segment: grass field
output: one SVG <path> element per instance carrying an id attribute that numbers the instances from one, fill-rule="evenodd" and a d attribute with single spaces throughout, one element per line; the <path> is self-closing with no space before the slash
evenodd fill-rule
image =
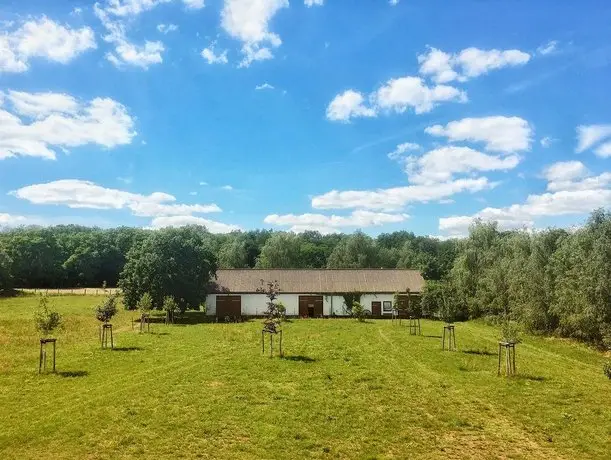
<path id="1" fill-rule="evenodd" d="M 260 355 L 260 323 L 153 325 L 149 335 L 132 331 L 132 312 L 121 311 L 114 322 L 117 351 L 99 350 L 97 322 L 91 312 L 99 297 L 79 296 L 54 297 L 51 301 L 65 316 L 65 329 L 58 334 L 57 374 L 37 375 L 38 337 L 31 324 L 37 298 L 30 296 L 0 300 L 0 459 L 235 458 L 608 458 L 611 447 L 611 383 L 601 371 L 604 356 L 583 346 L 561 340 L 527 337 L 517 350 L 518 378 L 497 378 L 496 330 L 477 322 L 457 324 L 458 352 L 441 352 L 441 323 L 423 321 L 423 337 L 410 336 L 406 327 L 382 320 L 359 323 L 352 320 L 295 320 L 284 325 L 285 360 Z"/>

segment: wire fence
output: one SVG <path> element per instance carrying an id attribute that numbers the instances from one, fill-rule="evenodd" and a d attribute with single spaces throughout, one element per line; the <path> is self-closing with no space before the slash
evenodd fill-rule
<path id="1" fill-rule="evenodd" d="M 26 293 L 53 295 L 89 295 L 98 296 L 111 295 L 122 291 L 118 288 L 94 288 L 90 287 L 88 288 L 20 288 L 16 290 Z"/>

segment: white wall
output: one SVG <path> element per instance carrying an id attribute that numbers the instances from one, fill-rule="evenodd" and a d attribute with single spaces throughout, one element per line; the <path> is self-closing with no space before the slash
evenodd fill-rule
<path id="1" fill-rule="evenodd" d="M 243 315 L 262 315 L 267 308 L 266 303 L 267 299 L 265 294 L 241 294 L 241 307 Z M 344 298 L 340 295 L 323 295 L 323 315 L 328 316 L 334 314 L 340 316 L 346 315 Z M 281 294 L 277 297 L 284 305 L 286 309 L 286 315 L 291 316 L 298 316 L 299 312 L 299 294 Z M 366 310 L 372 310 L 371 305 L 371 301 L 381 301 L 383 306 L 383 301 L 393 301 L 393 294 L 362 294 L 360 302 Z M 207 315 L 216 315 L 216 297 L 224 294 L 212 294 L 207 296 L 206 303 Z M 382 314 L 391 314 L 391 312 L 384 312 L 382 306 Z M 237 294 L 227 294 L 230 295 L 239 295 Z"/>

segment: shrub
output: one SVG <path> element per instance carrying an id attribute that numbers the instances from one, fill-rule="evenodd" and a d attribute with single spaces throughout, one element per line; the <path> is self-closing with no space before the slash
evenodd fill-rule
<path id="1" fill-rule="evenodd" d="M 43 336 L 47 336 L 52 333 L 55 329 L 59 328 L 61 324 L 61 317 L 59 313 L 49 308 L 48 303 L 49 303 L 47 295 L 40 297 L 39 305 L 34 317 L 36 328 Z"/>
<path id="2" fill-rule="evenodd" d="M 167 313 L 173 314 L 175 312 L 179 310 L 178 304 L 174 298 L 170 296 L 166 296 L 163 301 L 163 310 Z"/>
<path id="3" fill-rule="evenodd" d="M 358 302 L 354 301 L 356 302 L 353 302 L 351 312 L 352 310 L 352 316 L 358 320 L 360 322 L 364 322 L 365 320 L 365 310 L 363 306 Z"/>
<path id="4" fill-rule="evenodd" d="M 286 318 L 286 308 L 282 302 L 281 301 L 277 301 L 279 302 L 276 302 L 276 308 L 279 316 L 281 320 L 285 320 Z"/>
<path id="5" fill-rule="evenodd" d="M 142 313 L 146 313 L 150 311 L 152 308 L 152 299 L 151 295 L 147 292 L 145 292 L 140 298 L 137 303 L 137 307 Z"/>
<path id="6" fill-rule="evenodd" d="M 519 325 L 515 322 L 510 320 L 506 320 L 501 322 L 501 335 L 500 340 L 505 342 L 514 343 L 518 343 L 521 341 L 520 336 L 520 329 Z"/>
<path id="7" fill-rule="evenodd" d="M 603 371 L 606 376 L 610 379 L 611 379 L 611 360 L 607 360 L 604 364 L 603 367 Z"/>
<path id="8" fill-rule="evenodd" d="M 100 321 L 105 323 L 111 320 L 113 316 L 115 316 L 117 312 L 117 305 L 116 307 L 117 299 L 117 295 L 110 295 L 105 298 L 103 302 L 97 306 L 96 306 L 95 310 L 96 318 Z"/>

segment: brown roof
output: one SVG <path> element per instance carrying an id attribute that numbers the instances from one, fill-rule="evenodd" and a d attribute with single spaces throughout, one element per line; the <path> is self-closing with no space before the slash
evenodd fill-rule
<path id="1" fill-rule="evenodd" d="M 262 285 L 262 281 L 278 281 L 281 292 L 290 293 L 314 293 L 323 294 L 356 292 L 367 293 L 384 293 L 405 292 L 409 288 L 410 292 L 421 292 L 424 286 L 424 281 L 419 271 L 406 269 L 219 269 L 217 273 L 217 279 L 213 286 L 213 293 L 255 293 Z"/>

